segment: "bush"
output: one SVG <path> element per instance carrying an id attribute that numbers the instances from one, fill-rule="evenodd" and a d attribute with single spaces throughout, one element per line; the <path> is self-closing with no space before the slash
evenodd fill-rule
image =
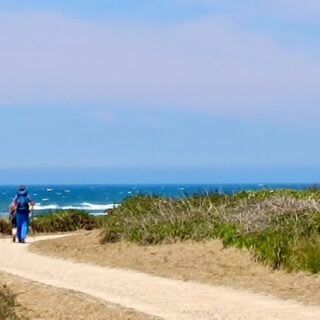
<path id="1" fill-rule="evenodd" d="M 97 218 L 88 214 L 87 212 L 78 210 L 61 210 L 41 215 L 37 215 L 32 218 L 30 223 L 31 227 L 34 232 L 44 232 L 48 233 L 53 232 L 62 232 L 73 231 L 77 230 L 82 229 L 90 230 L 99 225 Z"/>
<path id="2" fill-rule="evenodd" d="M 296 253 L 294 256 L 295 261 L 294 265 L 299 265 L 301 270 L 305 270 L 309 271 L 313 273 L 318 273 L 320 270 L 320 240 L 318 235 L 314 235 L 313 237 L 299 239 L 295 247 Z"/>
<path id="3" fill-rule="evenodd" d="M 105 230 L 102 242 L 111 242 L 123 240 L 131 241 L 142 244 L 155 244 L 163 242 L 173 242 L 179 240 L 184 240 L 193 239 L 198 241 L 214 237 L 212 215 L 209 211 L 205 209 L 206 205 L 203 205 L 201 210 L 191 202 L 184 200 L 169 199 L 152 196 L 146 196 L 140 195 L 125 200 L 120 207 L 113 210 L 112 214 L 108 215 L 105 220 Z"/>
<path id="4" fill-rule="evenodd" d="M 100 227 L 103 225 L 105 217 L 103 216 L 96 217 L 91 215 L 85 211 L 77 210 L 61 210 L 39 215 L 32 215 L 30 218 L 30 226 L 33 232 L 42 232 L 46 233 L 57 232 L 64 232 L 73 231 L 81 229 L 89 230 Z M 0 219 L 0 233 L 8 235 L 12 234 L 11 233 L 11 222 L 5 219 Z"/>
<path id="5" fill-rule="evenodd" d="M 105 228 L 101 242 L 132 241 L 144 245 L 189 240 L 199 241 L 208 239 L 219 238 L 223 241 L 224 246 L 235 246 L 250 250 L 258 260 L 268 264 L 274 268 L 284 268 L 288 270 L 303 270 L 314 272 L 320 272 L 320 238 L 319 234 L 320 222 L 320 190 L 314 189 L 300 191 L 288 190 L 274 190 L 247 191 L 232 195 L 211 194 L 205 195 L 197 195 L 180 199 L 173 199 L 154 196 L 139 195 L 127 199 L 117 208 L 105 218 Z"/>
<path id="6" fill-rule="evenodd" d="M 11 224 L 7 219 L 1 218 L 0 219 L 0 232 L 1 234 L 10 235 L 11 233 Z"/>

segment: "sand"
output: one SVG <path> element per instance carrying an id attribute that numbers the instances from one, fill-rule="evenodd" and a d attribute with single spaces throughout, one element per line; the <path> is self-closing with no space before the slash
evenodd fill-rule
<path id="1" fill-rule="evenodd" d="M 154 245 L 140 245 L 129 242 L 106 243 L 101 245 L 101 230 L 75 232 L 70 236 L 36 242 L 30 245 L 30 250 L 41 254 L 73 261 L 123 269 L 128 269 L 163 277 L 174 278 L 179 280 L 200 282 L 213 285 L 217 285 L 272 295 L 285 300 L 297 300 L 305 304 L 320 305 L 320 275 L 303 272 L 287 272 L 283 270 L 275 270 L 256 260 L 253 254 L 246 250 L 232 247 L 225 248 L 219 239 L 198 242 L 192 241 L 186 241 Z"/>
<path id="2" fill-rule="evenodd" d="M 221 286 L 208 285 L 199 283 L 182 281 L 154 276 L 140 272 L 114 268 L 102 267 L 85 263 L 77 263 L 60 259 L 43 256 L 28 251 L 28 244 L 14 244 L 8 239 L 0 240 L 0 270 L 27 279 L 58 288 L 73 290 L 100 299 L 109 303 L 120 305 L 127 308 L 131 308 L 143 313 L 165 319 L 182 319 L 187 320 L 191 319 L 234 320 L 254 320 L 258 319 L 273 320 L 311 320 L 320 319 L 320 308 L 316 306 L 307 306 L 297 302 L 281 300 L 273 297 L 241 290 L 236 290 Z"/>

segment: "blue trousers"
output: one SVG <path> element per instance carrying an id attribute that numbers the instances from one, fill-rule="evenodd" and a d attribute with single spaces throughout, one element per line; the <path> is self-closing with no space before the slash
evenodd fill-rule
<path id="1" fill-rule="evenodd" d="M 17 231 L 17 235 L 18 241 L 24 241 L 28 233 L 29 221 L 29 214 L 27 213 L 17 213 L 16 215 Z"/>

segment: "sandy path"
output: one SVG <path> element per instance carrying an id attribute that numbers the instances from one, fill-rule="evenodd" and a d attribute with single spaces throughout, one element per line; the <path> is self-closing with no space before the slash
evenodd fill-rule
<path id="1" fill-rule="evenodd" d="M 78 263 L 42 256 L 29 252 L 27 244 L 15 244 L 6 239 L 0 241 L 0 270 L 48 285 L 78 291 L 112 303 L 166 319 L 180 319 L 187 320 L 191 319 L 232 320 L 254 320 L 258 319 L 269 320 L 316 320 L 320 319 L 320 307 L 306 306 L 293 302 L 280 300 L 275 298 L 227 288 L 162 278 L 132 271 L 99 267 L 93 265 Z"/>

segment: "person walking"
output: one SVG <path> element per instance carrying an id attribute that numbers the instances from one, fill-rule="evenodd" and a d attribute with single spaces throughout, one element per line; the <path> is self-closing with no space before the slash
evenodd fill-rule
<path id="1" fill-rule="evenodd" d="M 30 207 L 34 205 L 34 204 L 27 191 L 24 185 L 20 185 L 18 189 L 18 191 L 14 199 L 13 198 L 13 203 L 16 209 L 16 214 L 17 236 L 18 240 L 20 243 L 24 243 L 27 235 L 28 233 L 29 223 L 29 219 Z"/>

